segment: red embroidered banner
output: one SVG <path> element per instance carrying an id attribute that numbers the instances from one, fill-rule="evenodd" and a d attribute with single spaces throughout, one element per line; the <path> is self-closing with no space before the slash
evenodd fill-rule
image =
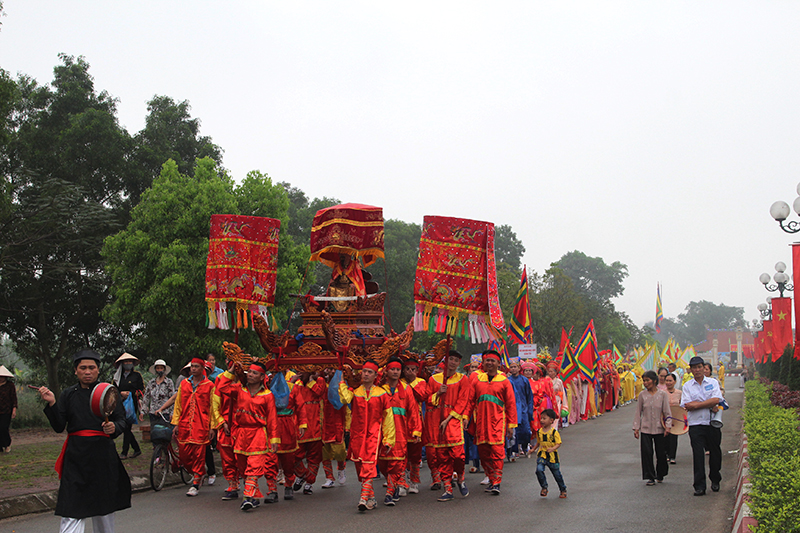
<path id="1" fill-rule="evenodd" d="M 415 330 L 429 330 L 432 322 L 434 331 L 471 337 L 474 342 L 483 343 L 496 336 L 490 328 L 503 329 L 504 321 L 498 298 L 494 249 L 494 227 L 493 223 L 464 219 L 433 216 L 426 216 L 424 220 L 415 281 L 414 295 L 416 307 Z M 439 316 L 431 316 L 434 308 Z"/>
<path id="2" fill-rule="evenodd" d="M 365 267 L 384 257 L 384 230 L 382 208 L 360 204 L 342 204 L 319 210 L 313 220 L 310 239 L 311 261 L 319 261 L 332 268 L 339 264 L 339 254 L 343 253 L 361 258 Z"/>
<path id="3" fill-rule="evenodd" d="M 217 302 L 236 302 L 241 310 L 249 305 L 274 306 L 280 224 L 279 220 L 270 218 L 235 215 L 212 215 L 206 274 L 206 301 L 211 305 Z"/>

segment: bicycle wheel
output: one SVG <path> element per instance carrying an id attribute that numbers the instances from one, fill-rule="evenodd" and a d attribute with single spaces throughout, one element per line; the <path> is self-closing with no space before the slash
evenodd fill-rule
<path id="1" fill-rule="evenodd" d="M 181 479 L 184 484 L 186 485 L 190 484 L 193 478 L 193 475 L 188 472 L 183 466 L 179 470 Z"/>
<path id="2" fill-rule="evenodd" d="M 154 491 L 158 491 L 162 489 L 165 483 L 168 474 L 170 470 L 170 459 L 167 451 L 162 444 L 156 444 L 153 449 L 153 453 L 150 464 L 150 484 Z"/>

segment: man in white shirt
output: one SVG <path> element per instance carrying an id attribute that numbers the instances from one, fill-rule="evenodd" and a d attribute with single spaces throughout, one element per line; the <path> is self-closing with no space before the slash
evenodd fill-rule
<path id="1" fill-rule="evenodd" d="M 712 411 L 717 409 L 722 397 L 718 382 L 704 375 L 704 360 L 697 356 L 691 359 L 689 363 L 693 378 L 685 383 L 682 390 L 681 406 L 686 409 L 690 440 L 693 452 L 694 486 L 694 496 L 704 496 L 706 492 L 705 459 L 705 450 L 709 450 L 709 478 L 711 482 L 711 489 L 714 493 L 719 491 L 721 478 L 721 432 L 715 431 L 710 424 Z"/>

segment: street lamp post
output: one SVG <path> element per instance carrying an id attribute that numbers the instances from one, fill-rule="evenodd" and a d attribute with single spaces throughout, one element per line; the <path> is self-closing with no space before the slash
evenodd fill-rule
<path id="1" fill-rule="evenodd" d="M 772 318 L 771 301 L 771 297 L 768 297 L 768 303 L 762 303 L 758 304 L 757 308 L 759 311 L 762 319 L 771 320 Z"/>
<path id="2" fill-rule="evenodd" d="M 759 276 L 759 280 L 764 286 L 767 291 L 772 292 L 779 292 L 780 297 L 784 298 L 784 291 L 793 291 L 793 286 L 791 277 L 785 272 L 787 267 L 785 263 L 779 261 L 775 266 L 776 273 L 772 277 L 767 273 L 763 273 Z M 769 283 L 774 280 L 774 284 Z"/>
<path id="3" fill-rule="evenodd" d="M 792 234 L 800 232 L 800 221 L 793 221 L 785 222 L 791 213 L 790 207 L 786 202 L 780 201 L 775 201 L 770 208 L 770 214 L 779 224 L 782 230 L 788 233 Z M 798 184 L 797 191 L 799 196 L 794 201 L 792 207 L 795 212 L 800 216 L 800 184 Z"/>

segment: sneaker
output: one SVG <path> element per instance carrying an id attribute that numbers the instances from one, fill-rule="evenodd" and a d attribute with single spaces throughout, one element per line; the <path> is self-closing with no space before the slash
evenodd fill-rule
<path id="1" fill-rule="evenodd" d="M 441 490 L 442 488 L 442 484 L 439 482 L 435 482 L 431 484 L 430 489 L 430 490 L 435 491 Z"/>
<path id="2" fill-rule="evenodd" d="M 222 500 L 237 500 L 238 498 L 238 490 L 230 490 L 230 489 L 225 491 L 222 497 Z"/>
<path id="3" fill-rule="evenodd" d="M 284 500 L 293 500 L 294 491 L 292 487 L 287 486 L 286 488 L 285 486 L 284 496 Z"/>
<path id="4" fill-rule="evenodd" d="M 294 482 L 292 487 L 293 491 L 298 491 L 303 487 L 304 483 L 304 479 L 300 477 L 297 477 Z"/>
<path id="5" fill-rule="evenodd" d="M 128 457 L 131 459 L 135 458 L 142 455 L 141 451 L 139 450 L 137 451 L 136 451 L 131 455 Z"/>
<path id="6" fill-rule="evenodd" d="M 499 495 L 500 493 L 500 488 L 499 484 L 495 484 L 497 485 L 492 485 L 490 488 L 490 493 L 493 495 Z"/>
<path id="7" fill-rule="evenodd" d="M 254 503 L 249 499 L 251 498 L 245 498 L 241 505 L 240 510 L 244 511 L 248 511 L 254 509 L 255 507 Z"/>
<path id="8" fill-rule="evenodd" d="M 405 487 L 399 487 L 398 492 L 398 496 L 400 497 L 404 497 L 408 495 L 408 489 Z"/>
<path id="9" fill-rule="evenodd" d="M 400 498 L 400 489 L 397 487 L 396 487 L 393 492 L 391 496 L 392 496 L 393 501 L 397 502 Z"/>
<path id="10" fill-rule="evenodd" d="M 490 483 L 488 476 L 487 476 L 479 483 L 482 485 L 489 485 Z"/>
<path id="11" fill-rule="evenodd" d="M 216 480 L 216 475 L 210 475 L 208 478 L 208 484 L 209 486 L 213 486 Z"/>
<path id="12" fill-rule="evenodd" d="M 268 504 L 275 503 L 279 502 L 278 501 L 278 496 L 277 492 L 271 492 L 267 494 L 268 495 L 264 498 L 264 502 Z"/>
<path id="13" fill-rule="evenodd" d="M 332 479 L 327 479 L 325 483 L 323 484 L 321 488 L 324 489 L 332 488 L 335 487 L 335 481 Z"/>
<path id="14" fill-rule="evenodd" d="M 395 500 L 394 500 L 392 495 L 388 493 L 385 497 L 384 501 L 384 505 L 389 506 L 395 506 Z"/>
<path id="15" fill-rule="evenodd" d="M 187 496 L 192 497 L 196 496 L 198 493 L 198 488 L 194 486 L 193 486 L 191 487 L 190 487 L 186 494 Z"/>
<path id="16" fill-rule="evenodd" d="M 409 485 L 408 492 L 410 494 L 418 494 L 419 492 L 419 485 L 416 483 L 412 483 Z"/>
<path id="17" fill-rule="evenodd" d="M 303 487 L 303 494 L 305 495 L 309 495 L 313 494 L 313 489 L 311 484 L 306 483 Z"/>
<path id="18" fill-rule="evenodd" d="M 338 478 L 337 480 L 340 485 L 345 485 L 346 481 L 346 477 L 345 470 L 341 470 L 339 471 L 338 472 Z"/>
<path id="19" fill-rule="evenodd" d="M 567 493 L 566 491 L 562 491 L 559 496 L 559 498 L 564 499 L 568 498 L 567 497 Z"/>
<path id="20" fill-rule="evenodd" d="M 283 470 L 279 470 L 278 474 L 276 478 L 276 483 L 280 485 L 285 483 L 285 476 Z"/>
<path id="21" fill-rule="evenodd" d="M 445 502 L 452 501 L 454 498 L 452 492 L 444 492 L 438 499 L 437 501 L 441 502 Z"/>
<path id="22" fill-rule="evenodd" d="M 128 455 L 126 454 L 122 454 L 121 456 L 120 454 L 120 459 L 122 460 L 126 460 L 128 459 Z"/>
<path id="23" fill-rule="evenodd" d="M 459 484 L 459 490 L 462 497 L 466 497 L 469 496 L 469 490 L 465 482 L 463 482 Z"/>
<path id="24" fill-rule="evenodd" d="M 358 510 L 359 512 L 363 512 L 367 510 L 367 501 L 363 498 L 359 500 L 358 506 Z"/>
<path id="25" fill-rule="evenodd" d="M 373 498 L 368 499 L 366 505 L 367 510 L 372 510 L 376 508 L 377 507 L 377 503 L 375 499 Z"/>

